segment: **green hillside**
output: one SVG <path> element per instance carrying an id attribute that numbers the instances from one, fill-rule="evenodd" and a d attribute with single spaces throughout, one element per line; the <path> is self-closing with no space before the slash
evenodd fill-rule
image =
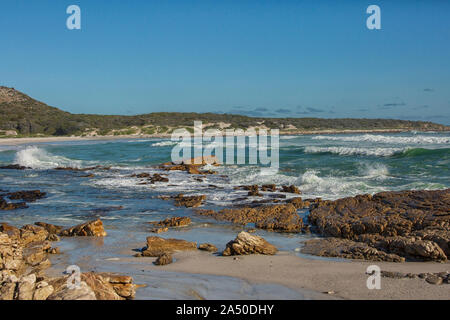
<path id="1" fill-rule="evenodd" d="M 170 133 L 174 128 L 187 126 L 192 127 L 194 120 L 199 120 L 211 127 L 221 128 L 225 127 L 232 128 L 264 127 L 281 129 L 282 132 L 296 132 L 320 130 L 435 130 L 450 130 L 448 126 L 427 122 L 384 119 L 331 119 L 309 118 L 256 118 L 239 115 L 206 113 L 170 113 L 160 112 L 132 116 L 110 115 L 74 114 L 49 106 L 30 97 L 12 88 L 0 87 L 0 135 L 11 135 L 15 133 L 21 136 L 33 136 L 37 135 L 52 136 L 81 135 L 157 134 Z"/>

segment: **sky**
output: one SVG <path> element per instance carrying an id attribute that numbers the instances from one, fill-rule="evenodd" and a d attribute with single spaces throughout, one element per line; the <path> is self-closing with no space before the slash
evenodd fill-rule
<path id="1" fill-rule="evenodd" d="M 131 1 L 111 0 L 17 0 L 1 2 L 0 25 L 2 32 L 0 44 L 0 85 L 13 87 L 45 103 L 73 113 L 122 114 L 136 114 L 163 111 L 235 113 L 261 117 L 390 118 L 432 121 L 450 125 L 450 0 L 412 1 L 258 0 L 135 0 Z M 381 30 L 370 30 L 366 27 L 367 7 L 374 4 L 381 8 Z M 66 26 L 68 5 L 78 5 L 81 10 L 81 30 L 69 30 Z"/>

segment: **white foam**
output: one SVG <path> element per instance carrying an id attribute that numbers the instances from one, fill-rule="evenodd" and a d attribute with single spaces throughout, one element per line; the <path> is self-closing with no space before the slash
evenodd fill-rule
<path id="1" fill-rule="evenodd" d="M 408 148 L 364 148 L 336 146 L 337 147 L 323 147 L 309 146 L 305 148 L 305 153 L 331 153 L 341 155 L 352 155 L 375 156 L 383 156 L 385 157 L 404 152 Z"/>
<path id="2" fill-rule="evenodd" d="M 175 141 L 171 141 L 169 140 L 167 141 L 163 141 L 155 143 L 154 143 L 151 145 L 155 147 L 159 147 L 172 146 L 177 144 L 179 143 Z"/>
<path id="3" fill-rule="evenodd" d="M 30 167 L 34 169 L 47 169 L 59 167 L 82 167 L 83 162 L 80 160 L 75 160 L 71 159 L 61 156 L 54 155 L 46 151 L 35 146 L 30 146 L 18 151 L 15 156 L 14 163 L 23 166 Z"/>
<path id="4" fill-rule="evenodd" d="M 367 134 L 362 135 L 342 136 L 323 135 L 315 136 L 311 139 L 316 140 L 328 140 L 335 141 L 358 142 L 366 142 L 404 144 L 450 144 L 450 137 L 442 137 L 419 135 L 414 135 L 413 137 L 393 136 L 379 135 Z"/>

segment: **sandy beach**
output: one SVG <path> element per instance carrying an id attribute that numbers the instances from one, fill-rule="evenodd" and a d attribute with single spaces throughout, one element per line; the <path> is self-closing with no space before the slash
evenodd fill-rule
<path id="1" fill-rule="evenodd" d="M 76 136 L 62 136 L 42 137 L 4 138 L 0 138 L 0 145 L 14 145 L 38 143 L 54 142 L 77 141 L 85 141 L 108 140 L 136 139 L 157 138 L 171 138 L 171 134 L 155 134 L 153 135 L 121 135 L 115 136 L 111 135 L 107 136 L 88 136 L 84 137 Z M 289 131 L 285 132 L 281 131 L 279 135 L 302 135 L 325 134 L 350 134 L 373 133 L 391 133 L 408 132 L 411 130 L 393 129 L 379 129 L 377 130 L 327 130 L 305 131 Z"/>
<path id="2" fill-rule="evenodd" d="M 219 275 L 240 278 L 253 283 L 266 283 L 282 285 L 295 290 L 309 290 L 317 292 L 316 298 L 323 299 L 331 298 L 354 299 L 449 299 L 449 292 L 447 286 L 443 285 L 439 286 L 430 284 L 422 279 L 407 279 L 381 278 L 381 289 L 369 290 L 366 285 L 368 275 L 365 274 L 367 267 L 371 265 L 378 265 L 382 271 L 393 271 L 409 273 L 436 272 L 449 271 L 450 263 L 431 263 L 417 262 L 398 263 L 363 261 L 336 261 L 302 258 L 286 252 L 281 252 L 274 256 L 255 255 L 239 256 L 236 260 L 232 257 L 224 257 L 202 252 L 180 252 L 175 255 L 176 263 L 164 266 L 156 266 L 152 264 L 153 258 L 141 258 L 149 261 L 146 269 L 199 274 Z M 325 292 L 334 292 L 333 294 L 319 295 Z"/>

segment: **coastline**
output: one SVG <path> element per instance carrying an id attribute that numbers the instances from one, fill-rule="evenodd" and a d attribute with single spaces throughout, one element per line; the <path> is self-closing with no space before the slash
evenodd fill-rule
<path id="1" fill-rule="evenodd" d="M 258 255 L 241 256 L 236 260 L 231 257 L 223 257 L 201 252 L 183 252 L 175 255 L 177 262 L 164 266 L 155 266 L 149 262 L 148 270 L 160 270 L 181 272 L 197 274 L 207 274 L 233 277 L 242 279 L 252 283 L 278 284 L 299 291 L 306 289 L 319 293 L 335 292 L 320 298 L 330 297 L 348 299 L 448 299 L 448 287 L 429 284 L 422 279 L 403 279 L 381 278 L 381 290 L 369 290 L 366 285 L 368 275 L 365 274 L 367 267 L 371 265 L 377 265 L 384 271 L 410 272 L 414 273 L 427 272 L 442 272 L 450 269 L 450 263 L 432 263 L 414 262 L 398 263 L 348 260 L 344 261 L 336 261 L 298 257 L 287 252 L 280 252 L 274 256 Z"/>
<path id="2" fill-rule="evenodd" d="M 153 135 L 126 135 L 112 136 L 114 135 L 106 136 L 88 136 L 84 137 L 76 136 L 63 136 L 41 137 L 0 138 L 0 145 L 17 145 L 33 143 L 59 142 L 76 141 L 92 141 L 134 139 L 139 140 L 137 139 L 160 138 L 171 138 L 171 134 L 155 134 Z M 346 134 L 377 133 L 404 133 L 413 131 L 422 132 L 449 132 L 447 131 L 438 131 L 432 130 L 428 131 L 420 130 L 398 129 L 379 129 L 375 130 L 323 130 L 301 131 L 280 131 L 279 136 L 300 135 L 327 134 Z"/>

